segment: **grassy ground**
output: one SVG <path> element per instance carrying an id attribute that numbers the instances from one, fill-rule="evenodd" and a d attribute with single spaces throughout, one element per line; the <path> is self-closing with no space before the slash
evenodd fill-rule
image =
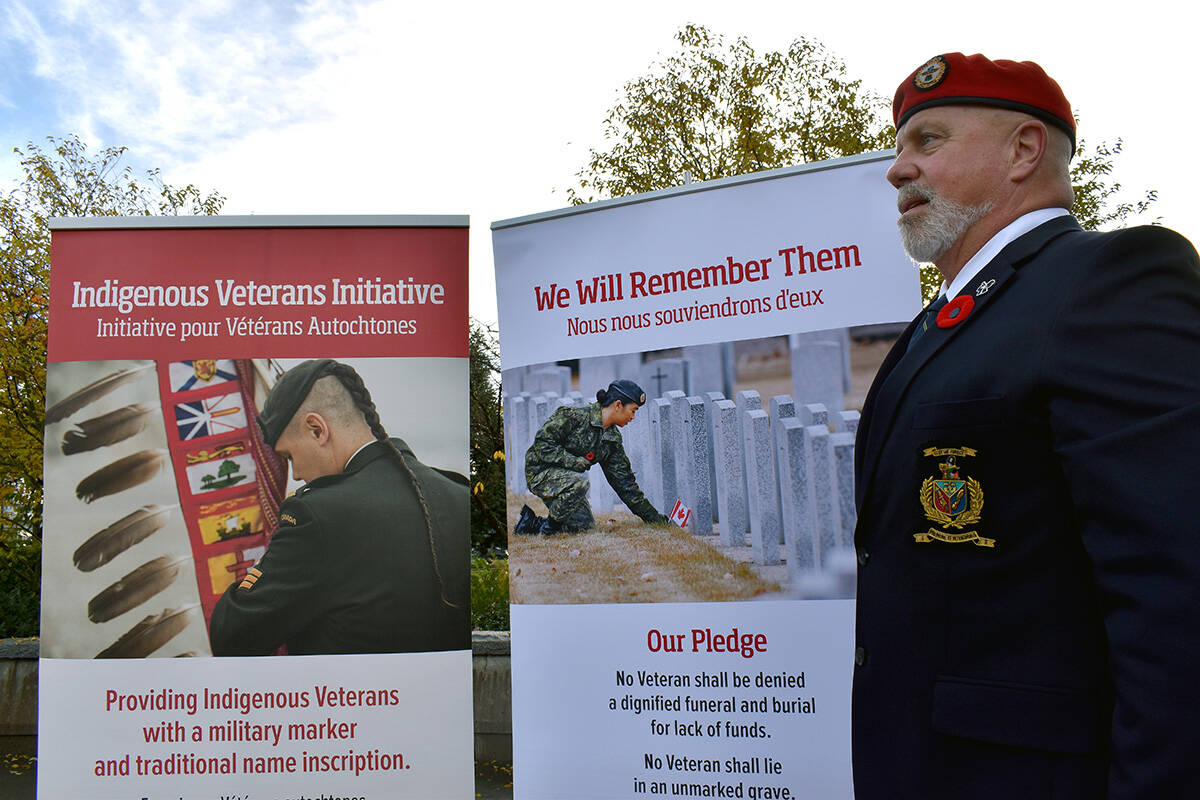
<path id="1" fill-rule="evenodd" d="M 475 797 L 481 800 L 507 800 L 513 797 L 513 773 L 512 764 L 507 762 L 489 761 L 485 762 L 475 761 L 475 782 L 476 792 Z"/>
<path id="2" fill-rule="evenodd" d="M 34 800 L 35 795 L 37 762 L 36 755 L 36 736 L 0 736 L 0 798 L 7 800 Z"/>
<path id="3" fill-rule="evenodd" d="M 700 537 L 693 536 L 675 527 L 651 527 L 624 509 L 597 516 L 597 529 L 576 535 L 534 536 L 509 535 L 509 591 L 513 603 L 569 603 L 666 602 L 743 600 L 780 591 L 780 586 L 757 576 L 746 564 L 728 558 Z M 508 499 L 509 529 L 514 525 L 523 501 L 541 515 L 547 514 L 544 505 L 535 496 L 520 497 L 510 494 Z"/>

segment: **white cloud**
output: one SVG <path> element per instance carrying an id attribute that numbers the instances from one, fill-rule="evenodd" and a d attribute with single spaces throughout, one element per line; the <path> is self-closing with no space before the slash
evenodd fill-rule
<path id="1" fill-rule="evenodd" d="M 323 111 L 306 100 L 305 82 L 316 67 L 345 44 L 340 23 L 355 16 L 350 3 L 327 0 L 296 7 L 276 3 L 117 3 L 8 4 L 8 41 L 26 49 L 33 62 L 33 73 L 59 86 L 54 101 L 69 129 L 95 141 L 109 130 L 153 161 L 188 159 L 254 131 L 319 116 Z"/>

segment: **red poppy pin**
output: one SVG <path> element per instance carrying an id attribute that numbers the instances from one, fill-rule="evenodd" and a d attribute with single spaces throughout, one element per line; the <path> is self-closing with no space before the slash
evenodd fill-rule
<path id="1" fill-rule="evenodd" d="M 947 303 L 937 314 L 936 321 L 939 328 L 947 328 L 952 327 L 964 321 L 971 313 L 976 303 L 971 295 L 960 295 Z"/>
<path id="2" fill-rule="evenodd" d="M 594 452 L 589 451 L 584 456 L 586 460 L 590 462 L 593 461 L 595 457 Z"/>

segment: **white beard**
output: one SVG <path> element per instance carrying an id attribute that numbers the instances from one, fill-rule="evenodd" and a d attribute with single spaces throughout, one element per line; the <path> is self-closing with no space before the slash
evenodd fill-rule
<path id="1" fill-rule="evenodd" d="M 991 210 L 992 204 L 988 202 L 975 206 L 964 206 L 943 198 L 927 188 L 909 184 L 900 188 L 898 201 L 902 204 L 910 198 L 919 198 L 927 201 L 924 211 L 916 217 L 900 217 L 898 224 L 902 245 L 910 258 L 919 263 L 934 262 L 949 250 L 971 227 Z"/>

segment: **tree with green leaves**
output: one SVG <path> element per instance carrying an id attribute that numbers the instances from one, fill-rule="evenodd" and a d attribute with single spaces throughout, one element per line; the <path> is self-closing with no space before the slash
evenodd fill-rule
<path id="1" fill-rule="evenodd" d="M 758 53 L 744 37 L 730 44 L 702 26 L 688 25 L 675 35 L 682 51 L 651 67 L 649 73 L 626 84 L 622 96 L 603 122 L 607 149 L 591 151 L 587 166 L 577 173 L 578 187 L 567 190 L 571 202 L 577 204 L 679 185 L 687 174 L 693 180 L 707 180 L 882 149 L 891 145 L 895 133 L 886 118 L 887 101 L 847 76 L 844 64 L 813 39 L 797 38 L 785 52 Z"/>
<path id="2" fill-rule="evenodd" d="M 471 538 L 472 544 L 471 587 L 472 627 L 485 630 L 507 630 L 509 626 L 506 489 L 498 339 L 495 329 L 473 318 L 469 330 L 469 400 L 471 495 Z"/>
<path id="3" fill-rule="evenodd" d="M 1114 143 L 1102 142 L 1090 150 L 1085 139 L 1079 139 L 1076 153 L 1071 163 L 1071 178 L 1074 189 L 1074 201 L 1071 212 L 1086 230 L 1096 230 L 1120 228 L 1147 212 L 1157 198 L 1156 190 L 1144 190 L 1140 198 L 1132 201 L 1117 200 L 1123 185 L 1110 181 L 1116 158 L 1123 150 L 1123 141 L 1118 138 Z"/>
<path id="4" fill-rule="evenodd" d="M 13 149 L 23 175 L 15 187 L 0 197 L 0 364 L 4 365 L 0 395 L 0 624 L 0 636 L 37 634 L 42 512 L 42 445 L 45 399 L 46 320 L 49 295 L 50 247 L 49 219 L 59 217 L 200 214 L 217 214 L 225 199 L 217 194 L 203 194 L 193 185 L 175 187 L 163 183 L 157 169 L 141 174 L 121 163 L 127 148 L 111 147 L 92 152 L 77 136 L 48 139 L 45 147 L 32 143 Z"/>
<path id="5" fill-rule="evenodd" d="M 498 342 L 495 330 L 472 318 L 469 331 L 470 455 L 472 493 L 471 516 L 472 544 L 477 553 L 486 554 L 505 549 L 507 540 L 507 528 L 504 455 L 504 439 L 499 380 L 500 372 Z"/>
<path id="6" fill-rule="evenodd" d="M 603 122 L 606 148 L 590 151 L 587 165 L 576 174 L 578 185 L 567 190 L 571 203 L 578 204 L 677 186 L 689 179 L 707 180 L 891 148 L 895 137 L 888 100 L 848 76 L 843 62 L 814 40 L 800 37 L 784 52 L 757 53 L 746 38 L 731 42 L 701 26 L 687 25 L 675 35 L 681 50 L 624 85 L 621 97 Z M 1110 178 L 1123 144 L 1102 142 L 1091 150 L 1081 138 L 1070 172 L 1076 195 L 1072 211 L 1085 229 L 1121 227 L 1146 211 L 1156 198 L 1152 189 L 1133 202 L 1119 201 L 1121 186 Z M 922 267 L 922 294 L 929 299 L 942 280 L 932 264 Z"/>

